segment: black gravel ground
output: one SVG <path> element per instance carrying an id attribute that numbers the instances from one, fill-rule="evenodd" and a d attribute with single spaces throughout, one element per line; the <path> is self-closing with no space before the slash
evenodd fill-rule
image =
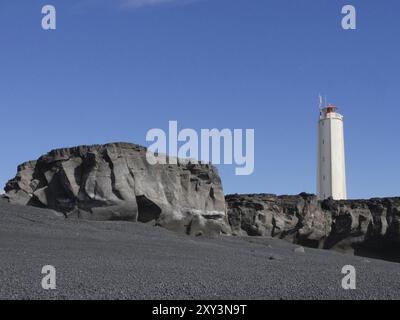
<path id="1" fill-rule="evenodd" d="M 138 223 L 118 222 L 95 222 L 66 220 L 51 211 L 12 205 L 0 201 L 0 299 L 220 299 L 400 299 L 400 264 L 351 256 L 333 252 L 306 248 L 304 253 L 293 252 L 296 246 L 276 239 L 223 237 L 214 239 L 196 238 L 175 234 L 163 229 Z M 44 265 L 54 265 L 57 272 L 57 289 L 48 291 L 41 288 L 41 270 Z M 357 290 L 344 290 L 341 286 L 342 277 L 341 270 L 344 265 L 353 265 L 357 271 Z"/>

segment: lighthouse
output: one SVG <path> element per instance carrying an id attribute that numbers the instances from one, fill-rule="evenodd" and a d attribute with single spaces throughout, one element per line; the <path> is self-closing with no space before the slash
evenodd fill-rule
<path id="1" fill-rule="evenodd" d="M 344 141 L 343 116 L 337 112 L 337 107 L 329 103 L 325 108 L 320 108 L 320 116 L 318 124 L 318 157 L 317 180 L 317 195 L 319 200 L 323 200 L 329 198 L 336 200 L 342 200 L 347 199 L 345 161 L 345 148 Z"/>

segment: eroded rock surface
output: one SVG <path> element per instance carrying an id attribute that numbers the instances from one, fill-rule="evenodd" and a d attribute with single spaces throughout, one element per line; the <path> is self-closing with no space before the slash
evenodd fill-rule
<path id="1" fill-rule="evenodd" d="M 114 143 L 105 145 L 84 146 L 54 150 L 34 161 L 27 162 L 19 166 L 16 177 L 7 183 L 4 196 L 9 202 L 51 209 L 62 213 L 68 218 L 79 218 L 91 220 L 121 220 L 147 223 L 164 227 L 176 232 L 192 235 L 207 235 L 230 234 L 241 236 L 263 236 L 279 238 L 307 247 L 331 249 L 400 262 L 400 198 L 336 201 L 330 200 L 318 201 L 316 196 L 303 193 L 296 196 L 278 196 L 270 194 L 232 195 L 224 197 L 221 180 L 216 169 L 209 164 L 195 164 L 179 159 L 177 165 L 150 165 L 146 159 L 146 148 L 137 145 L 125 143 Z"/>
<path id="2" fill-rule="evenodd" d="M 137 145 L 126 143 L 114 143 L 105 145 L 83 146 L 54 150 L 34 161 L 27 162 L 19 166 L 16 177 L 8 182 L 5 188 L 5 196 L 11 203 L 15 203 L 53 209 L 62 213 L 69 218 L 73 217 L 94 220 L 115 220 L 138 221 L 162 226 L 175 231 L 192 235 L 229 233 L 229 228 L 226 223 L 224 196 L 220 178 L 215 168 L 207 164 L 192 164 L 180 159 L 176 165 L 150 165 L 146 159 L 146 148 Z"/>
<path id="3" fill-rule="evenodd" d="M 365 200 L 356 200 L 336 201 L 330 200 L 318 201 L 316 196 L 304 193 L 297 196 L 278 196 L 269 194 L 235 195 L 226 196 L 228 217 L 233 233 L 237 235 L 264 236 L 270 236 L 288 240 L 305 246 L 318 248 L 333 249 L 364 255 L 391 260 L 400 261 L 400 198 L 384 198 Z"/>

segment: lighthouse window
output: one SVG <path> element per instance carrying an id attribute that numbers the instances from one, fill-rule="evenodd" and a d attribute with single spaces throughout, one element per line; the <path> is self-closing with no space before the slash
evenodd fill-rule
<path id="1" fill-rule="evenodd" d="M 324 175 L 323 178 L 324 182 L 326 179 L 326 177 Z"/>
<path id="2" fill-rule="evenodd" d="M 323 144 L 325 144 L 325 140 L 323 138 L 322 143 Z"/>

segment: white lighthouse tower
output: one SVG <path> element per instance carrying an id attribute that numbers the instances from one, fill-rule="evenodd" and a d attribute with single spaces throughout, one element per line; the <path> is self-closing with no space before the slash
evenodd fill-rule
<path id="1" fill-rule="evenodd" d="M 317 195 L 319 200 L 323 200 L 330 197 L 336 200 L 340 200 L 347 199 L 345 163 L 344 131 L 343 130 L 343 116 L 337 112 L 337 107 L 329 103 L 325 108 L 320 109 L 320 115 L 318 127 L 318 158 L 317 181 Z"/>

